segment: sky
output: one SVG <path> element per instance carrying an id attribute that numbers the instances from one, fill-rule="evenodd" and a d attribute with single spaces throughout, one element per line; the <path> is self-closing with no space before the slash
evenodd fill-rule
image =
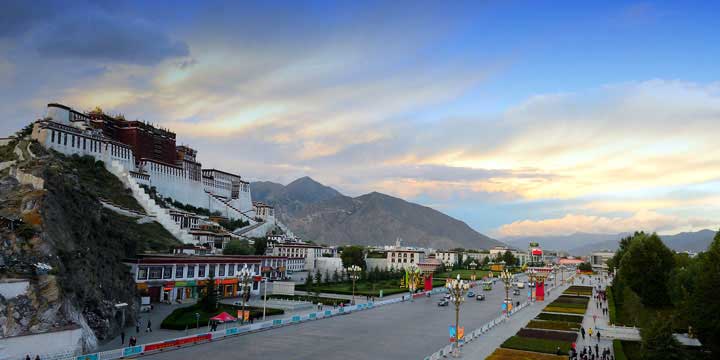
<path id="1" fill-rule="evenodd" d="M 720 65 L 720 5 L 716 2 L 454 1 L 450 2 L 398 1 L 389 2 L 301 1 L 224 2 L 142 1 L 57 2 L 4 0 L 0 22 L 0 136 L 8 135 L 44 114 L 46 103 L 59 102 L 82 111 L 98 107 L 110 113 L 143 120 L 176 131 L 179 143 L 195 147 L 204 166 L 226 169 L 249 179 L 286 183 L 307 175 L 352 197 L 376 190 L 428 206 L 465 221 L 476 230 L 495 237 L 608 233 L 642 230 L 664 234 L 720 227 Z"/>

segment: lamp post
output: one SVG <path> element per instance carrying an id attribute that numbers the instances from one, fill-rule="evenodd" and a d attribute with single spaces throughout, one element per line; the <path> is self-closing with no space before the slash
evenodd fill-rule
<path id="1" fill-rule="evenodd" d="M 476 269 L 478 264 L 473 260 L 469 265 L 469 267 L 473 272 L 471 278 L 471 279 L 473 282 L 476 281 Z"/>
<path id="2" fill-rule="evenodd" d="M 241 324 L 244 324 L 244 319 L 246 303 L 246 300 L 248 296 L 249 288 L 249 282 L 253 273 L 248 268 L 246 263 L 238 274 L 239 279 L 241 284 L 242 308 Z"/>
<path id="3" fill-rule="evenodd" d="M 346 269 L 348 274 L 352 281 L 352 300 L 351 304 L 355 306 L 355 284 L 358 279 L 359 281 L 359 277 L 361 270 L 362 272 L 362 268 L 356 265 L 352 265 Z"/>
<path id="4" fill-rule="evenodd" d="M 506 268 L 501 272 L 499 276 L 503 283 L 504 283 L 506 295 L 504 301 L 506 305 L 506 316 L 510 317 L 509 316 L 509 312 L 511 303 L 511 301 L 509 298 L 509 290 L 511 286 L 512 279 L 513 277 L 509 270 Z"/>
<path id="5" fill-rule="evenodd" d="M 530 300 L 533 301 L 534 301 L 534 297 L 533 295 L 535 291 L 535 287 L 537 286 L 536 281 L 536 276 L 537 272 L 536 270 L 531 268 L 526 271 L 527 274 L 531 283 L 533 284 L 533 289 L 529 291 L 531 291 L 531 296 Z"/>
<path id="6" fill-rule="evenodd" d="M 450 300 L 454 303 L 455 307 L 455 349 L 454 356 L 458 358 L 460 354 L 459 345 L 460 334 L 459 323 L 459 313 L 460 307 L 465 300 L 464 294 L 469 288 L 469 284 L 463 280 L 461 280 L 459 273 L 456 279 L 448 279 L 446 283 L 446 287 L 448 290 L 451 297 Z"/>
<path id="7" fill-rule="evenodd" d="M 421 271 L 415 264 L 411 264 L 410 266 L 405 269 L 407 274 L 408 284 L 408 288 L 410 292 L 410 300 L 413 301 L 413 295 L 417 289 L 417 283 L 421 275 Z"/>
<path id="8" fill-rule="evenodd" d="M 556 276 L 557 278 L 558 265 L 556 264 L 554 264 L 552 268 L 553 278 L 553 287 L 556 287 L 557 285 L 557 281 Z"/>

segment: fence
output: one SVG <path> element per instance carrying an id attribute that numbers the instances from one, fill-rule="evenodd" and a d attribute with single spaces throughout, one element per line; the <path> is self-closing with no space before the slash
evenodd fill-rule
<path id="1" fill-rule="evenodd" d="M 509 316 L 513 315 L 530 304 L 530 302 L 525 302 L 509 311 L 508 315 L 502 315 L 496 318 L 477 329 L 469 333 L 465 334 L 464 338 L 460 340 L 459 345 L 461 347 L 486 333 L 499 324 L 507 320 Z M 453 350 L 452 344 L 449 344 L 429 356 L 423 358 L 426 360 L 436 360 L 449 356 Z"/>
<path id="2" fill-rule="evenodd" d="M 167 350 L 179 348 L 185 346 L 219 340 L 225 338 L 296 324 L 308 321 L 313 321 L 370 309 L 378 307 L 402 302 L 406 300 L 406 296 L 403 297 L 348 306 L 289 317 L 290 318 L 278 319 L 248 325 L 172 339 L 146 344 L 77 356 L 73 354 L 58 354 L 46 355 L 43 359 L 50 358 L 54 360 L 109 360 L 143 356 Z M 441 293 L 448 290 L 442 288 L 432 289 L 431 294 Z M 419 294 L 426 295 L 426 292 Z"/>

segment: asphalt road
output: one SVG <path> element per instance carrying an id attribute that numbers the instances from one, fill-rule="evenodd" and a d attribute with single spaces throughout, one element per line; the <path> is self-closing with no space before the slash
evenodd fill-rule
<path id="1" fill-rule="evenodd" d="M 421 359 L 449 343 L 448 326 L 454 323 L 454 305 L 438 308 L 437 303 L 442 295 L 436 295 L 431 298 L 419 298 L 412 301 L 312 322 L 305 323 L 189 347 L 149 356 L 148 359 L 228 359 L 232 358 L 255 359 L 340 359 L 344 360 L 359 359 Z M 500 315 L 500 308 L 504 294 L 503 282 L 497 281 L 492 291 L 475 290 L 486 295 L 486 301 L 477 301 L 473 298 L 467 298 L 460 311 L 460 326 L 469 331 L 479 327 Z M 512 297 L 516 301 L 524 301 L 527 297 L 527 286 L 519 296 Z"/>

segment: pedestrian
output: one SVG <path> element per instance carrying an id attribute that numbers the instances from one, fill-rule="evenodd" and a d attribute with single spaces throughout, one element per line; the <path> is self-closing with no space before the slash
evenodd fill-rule
<path id="1" fill-rule="evenodd" d="M 151 321 L 151 319 L 148 319 L 147 324 L 146 332 L 152 332 Z"/>
<path id="2" fill-rule="evenodd" d="M 592 338 L 593 332 L 592 327 L 589 327 L 588 332 L 590 338 Z"/>
<path id="3" fill-rule="evenodd" d="M 40 360 L 40 356 L 38 355 L 36 355 L 35 360 Z"/>
<path id="4" fill-rule="evenodd" d="M 583 340 L 585 340 L 585 332 L 584 328 L 585 327 L 581 328 L 581 335 Z"/>
<path id="5" fill-rule="evenodd" d="M 593 314 L 593 322 L 596 323 L 596 321 L 597 315 L 595 314 Z"/>
<path id="6" fill-rule="evenodd" d="M 597 331 L 597 335 L 598 343 L 600 342 L 600 338 L 601 336 L 600 331 Z"/>
<path id="7" fill-rule="evenodd" d="M 561 355 L 561 350 L 559 346 L 557 346 L 556 351 L 556 355 Z"/>
<path id="8" fill-rule="evenodd" d="M 28 354 L 26 354 L 26 356 L 25 360 L 31 360 L 30 355 Z"/>
<path id="9" fill-rule="evenodd" d="M 595 352 L 597 355 L 599 351 L 599 347 L 598 344 L 595 344 Z"/>
<path id="10" fill-rule="evenodd" d="M 120 335 L 121 339 L 121 345 L 124 345 L 125 336 L 125 332 L 123 331 L 122 330 Z"/>
<path id="11" fill-rule="evenodd" d="M 141 323 L 139 318 L 138 320 L 137 318 L 136 323 L 136 333 L 139 334 L 140 330 Z"/>

